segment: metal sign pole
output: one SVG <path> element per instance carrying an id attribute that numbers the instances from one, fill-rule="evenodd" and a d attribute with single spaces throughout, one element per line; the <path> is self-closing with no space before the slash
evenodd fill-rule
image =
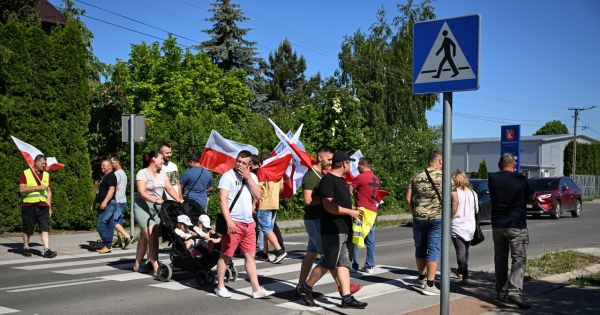
<path id="1" fill-rule="evenodd" d="M 449 252 L 450 248 L 451 226 L 451 171 L 452 139 L 452 92 L 443 92 L 443 160 L 442 171 L 443 175 L 442 180 L 442 242 L 441 265 L 441 274 L 440 315 L 449 315 L 450 271 L 450 256 Z"/>
<path id="2" fill-rule="evenodd" d="M 130 140 L 130 204 L 131 220 L 130 224 L 131 232 L 130 234 L 133 238 L 134 234 L 134 213 L 133 209 L 134 203 L 134 190 L 135 180 L 134 182 L 135 174 L 135 163 L 134 150 L 135 138 L 134 127 L 135 115 L 130 113 L 130 134 L 129 132 Z"/>

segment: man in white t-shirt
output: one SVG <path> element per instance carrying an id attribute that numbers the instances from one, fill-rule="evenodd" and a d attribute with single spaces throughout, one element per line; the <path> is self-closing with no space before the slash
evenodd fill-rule
<path id="1" fill-rule="evenodd" d="M 249 167 L 252 153 L 246 150 L 238 152 L 235 167 L 222 175 L 218 185 L 221 211 L 227 223 L 227 233 L 222 235 L 221 244 L 221 253 L 217 265 L 218 286 L 215 290 L 216 295 L 230 299 L 231 295 L 224 285 L 224 278 L 228 264 L 236 249 L 239 246 L 244 255 L 246 273 L 252 286 L 252 298 L 265 298 L 275 293 L 259 285 L 255 260 L 256 244 L 256 234 L 255 230 L 256 224 L 252 218 L 254 203 L 261 198 L 261 190 L 256 176 L 251 172 Z M 230 208 L 239 191 L 239 196 L 231 210 Z"/>
<path id="2" fill-rule="evenodd" d="M 171 184 L 175 189 L 176 193 L 180 196 L 182 195 L 179 184 L 179 180 L 180 176 L 179 174 L 177 165 L 171 161 L 172 154 L 172 150 L 170 145 L 166 143 L 161 143 L 158 150 L 163 156 L 164 163 L 162 169 L 166 174 Z M 168 194 L 164 194 L 168 200 L 176 200 Z"/>

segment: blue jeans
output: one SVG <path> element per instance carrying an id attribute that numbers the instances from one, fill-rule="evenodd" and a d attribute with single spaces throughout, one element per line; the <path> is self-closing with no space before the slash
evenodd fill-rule
<path id="1" fill-rule="evenodd" d="M 101 238 L 103 243 L 106 247 L 110 248 L 112 247 L 114 223 L 114 214 L 117 208 L 117 204 L 115 200 L 111 200 L 107 205 L 107 207 L 102 211 L 98 213 L 97 228 L 99 234 Z"/>
<path id="2" fill-rule="evenodd" d="M 319 255 L 323 255 L 321 244 L 321 219 L 311 220 L 306 220 L 305 218 L 304 223 L 306 231 L 309 237 L 307 248 L 307 253 L 318 253 Z"/>
<path id="3" fill-rule="evenodd" d="M 413 219 L 413 236 L 415 244 L 415 258 L 420 259 L 425 259 L 431 262 L 439 263 L 441 251 L 441 244 L 442 224 L 441 217 L 440 219 L 426 220 L 421 220 Z"/>
<path id="4" fill-rule="evenodd" d="M 273 231 L 275 220 L 276 220 L 277 210 L 258 210 L 257 215 L 259 230 L 261 231 L 263 235 Z"/>
<path id="5" fill-rule="evenodd" d="M 113 219 L 114 221 L 114 225 L 118 224 L 122 226 L 124 226 L 124 222 L 123 215 L 124 210 L 127 204 L 126 202 L 124 203 L 117 203 L 117 205 L 116 209 L 114 213 Z"/>
<path id="6" fill-rule="evenodd" d="M 363 267 L 369 267 L 371 268 L 375 266 L 376 240 L 375 242 L 375 232 L 377 221 L 378 216 L 377 216 L 371 230 L 366 236 L 364 241 L 366 246 L 367 254 L 365 263 Z M 358 264 L 359 256 L 359 248 L 356 246 L 354 246 L 352 266 L 353 269 L 359 269 L 359 262 Z"/>

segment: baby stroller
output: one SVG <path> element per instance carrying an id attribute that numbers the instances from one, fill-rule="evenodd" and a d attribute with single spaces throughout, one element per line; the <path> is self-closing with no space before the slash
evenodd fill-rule
<path id="1" fill-rule="evenodd" d="M 191 200 L 186 201 L 182 204 L 175 201 L 166 200 L 163 203 L 159 216 L 161 220 L 161 230 L 163 242 L 168 241 L 171 248 L 170 258 L 172 262 L 169 264 L 159 263 L 158 274 L 158 278 L 162 281 L 169 281 L 172 275 L 172 267 L 186 271 L 196 273 L 195 277 L 197 284 L 202 286 L 215 283 L 216 277 L 216 273 L 211 269 L 216 266 L 220 253 L 220 248 L 215 247 L 212 253 L 208 253 L 203 247 L 201 250 L 201 254 L 193 258 L 190 253 L 186 248 L 184 240 L 175 233 L 175 229 L 177 226 L 177 216 L 182 215 L 186 215 L 191 219 L 192 223 L 196 224 L 200 215 L 206 214 L 204 209 L 196 202 Z M 226 271 L 225 278 L 226 282 L 237 280 L 238 272 L 231 261 Z"/>

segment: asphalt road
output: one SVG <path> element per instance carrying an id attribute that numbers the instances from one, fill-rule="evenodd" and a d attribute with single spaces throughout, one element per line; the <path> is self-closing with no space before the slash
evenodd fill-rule
<path id="1" fill-rule="evenodd" d="M 243 262 L 238 258 L 235 262 L 241 278 L 227 285 L 235 296 L 231 299 L 222 299 L 213 295 L 214 286 L 201 287 L 196 284 L 193 273 L 175 272 L 170 282 L 161 282 L 153 279 L 149 276 L 131 272 L 134 250 L 116 252 L 100 256 L 94 252 L 66 255 L 59 255 L 58 259 L 0 259 L 0 314 L 16 313 L 23 314 L 150 314 L 171 313 L 240 314 L 298 314 L 307 312 L 337 314 L 351 314 L 365 311 L 349 311 L 335 307 L 340 301 L 331 277 L 327 274 L 314 289 L 327 295 L 328 299 L 319 299 L 320 308 L 307 310 L 293 294 L 306 241 L 306 235 L 290 235 L 284 237 L 290 258 L 284 260 L 282 264 L 258 263 L 260 283 L 268 289 L 274 289 L 278 292 L 271 299 L 252 300 L 248 294 L 250 285 L 244 278 Z M 377 267 L 374 275 L 353 274 L 353 283 L 362 283 L 365 287 L 355 297 L 370 303 L 368 310 L 382 314 L 403 313 L 439 303 L 439 297 L 424 296 L 412 289 L 410 285 L 411 279 L 416 275 L 411 227 L 390 227 L 377 230 Z M 600 221 L 600 203 L 585 203 L 581 218 L 572 218 L 568 213 L 558 220 L 544 218 L 528 220 L 530 239 L 529 256 L 534 256 L 550 250 L 571 248 L 600 247 L 600 235 L 597 231 L 597 225 Z M 471 249 L 470 270 L 493 272 L 493 253 L 490 224 L 484 224 L 485 242 Z M 168 261 L 168 248 L 162 248 L 162 261 Z M 455 266 L 455 256 L 451 247 L 452 266 Z M 457 293 L 451 293 L 451 300 L 461 296 Z M 361 260 L 365 259 L 363 250 Z"/>

